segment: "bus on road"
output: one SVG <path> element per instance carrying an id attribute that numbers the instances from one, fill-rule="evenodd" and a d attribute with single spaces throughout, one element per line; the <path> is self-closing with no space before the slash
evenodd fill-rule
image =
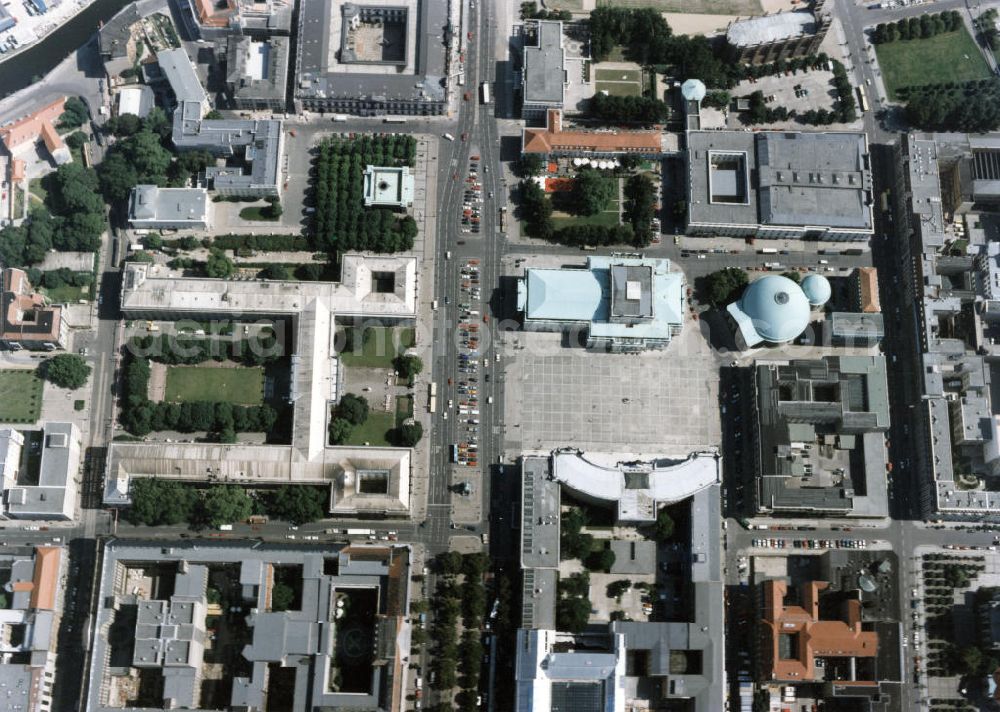
<path id="1" fill-rule="evenodd" d="M 490 104 L 491 100 L 490 93 L 489 82 L 485 81 L 481 83 L 480 92 L 481 90 L 481 100 L 483 104 Z"/>
<path id="2" fill-rule="evenodd" d="M 859 105 L 862 112 L 867 112 L 869 108 L 864 86 L 858 86 L 857 90 L 859 101 Z"/>

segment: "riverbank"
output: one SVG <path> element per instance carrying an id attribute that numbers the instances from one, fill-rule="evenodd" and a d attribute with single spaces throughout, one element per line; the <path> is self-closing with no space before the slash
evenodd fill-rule
<path id="1" fill-rule="evenodd" d="M 17 21 L 17 25 L 0 37 L 14 36 L 19 43 L 16 48 L 7 50 L 5 54 L 0 55 L 0 71 L 4 68 L 7 62 L 42 42 L 53 33 L 76 17 L 93 4 L 96 0 L 77 0 L 77 2 L 64 2 L 42 15 L 33 16 L 28 14 L 24 5 L 12 5 L 8 10 Z"/>
<path id="2" fill-rule="evenodd" d="M 108 21 L 133 0 L 80 0 L 76 3 L 65 2 L 67 10 L 65 20 L 42 38 L 16 52 L 0 55 L 0 97 L 6 97 L 33 84 L 38 78 L 45 78 L 56 67 L 90 41 L 102 23 Z M 49 14 L 60 8 L 56 8 L 39 19 L 50 23 Z"/>

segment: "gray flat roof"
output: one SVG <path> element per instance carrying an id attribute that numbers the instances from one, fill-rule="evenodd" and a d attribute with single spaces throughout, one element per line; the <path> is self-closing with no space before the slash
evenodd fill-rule
<path id="1" fill-rule="evenodd" d="M 197 222 L 206 220 L 207 192 L 204 188 L 160 188 L 155 185 L 138 185 L 133 189 L 130 201 L 130 220 L 139 221 L 176 222 Z"/>
<path id="2" fill-rule="evenodd" d="M 867 160 L 867 140 L 863 133 L 833 132 L 815 133 L 719 131 L 693 131 L 688 133 L 690 221 L 697 224 L 815 227 L 844 230 L 870 231 L 873 225 L 870 202 L 871 178 Z M 712 201 L 713 181 L 724 183 L 728 176 L 715 174 L 709 160 L 712 153 L 741 153 L 747 156 L 746 162 L 751 178 L 746 202 Z"/>
<path id="3" fill-rule="evenodd" d="M 793 37 L 816 33 L 816 18 L 810 10 L 783 12 L 772 15 L 753 17 L 732 23 L 727 30 L 727 40 L 732 46 L 745 47 L 771 43 Z"/>
<path id="4" fill-rule="evenodd" d="M 340 36 L 331 35 L 331 13 L 340 12 L 341 3 L 324 0 L 302 0 L 299 9 L 299 31 L 296 67 L 296 96 L 304 98 L 371 98 L 375 100 L 402 101 L 440 101 L 445 99 L 446 59 L 445 46 L 449 3 L 436 0 L 419 0 L 419 9 L 416 18 L 410 17 L 409 22 L 416 22 L 417 47 L 413 74 L 387 74 L 364 70 L 364 65 L 350 65 L 357 71 L 343 72 L 332 72 L 330 62 L 340 44 Z"/>
<path id="5" fill-rule="evenodd" d="M 286 37 L 270 37 L 263 41 L 258 41 L 248 37 L 230 36 L 227 50 L 227 81 L 233 88 L 234 97 L 249 100 L 284 100 L 287 86 L 287 76 L 289 61 L 290 39 Z"/>
<path id="6" fill-rule="evenodd" d="M 202 104 L 207 102 L 207 96 L 185 50 L 181 48 L 164 50 L 157 53 L 157 61 L 168 81 L 178 103 L 191 102 Z"/>
<path id="7" fill-rule="evenodd" d="M 524 94 L 523 99 L 525 104 L 544 104 L 561 106 L 564 98 L 564 51 L 562 47 L 562 23 L 557 21 L 537 21 L 537 45 L 524 47 L 523 54 Z"/>
<path id="8" fill-rule="evenodd" d="M 559 568 L 560 493 L 560 485 L 551 478 L 551 465 L 549 457 L 526 457 L 522 460 L 521 543 L 521 568 Z"/>

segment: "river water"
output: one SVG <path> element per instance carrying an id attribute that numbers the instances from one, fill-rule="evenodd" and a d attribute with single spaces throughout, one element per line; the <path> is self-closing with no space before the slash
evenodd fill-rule
<path id="1" fill-rule="evenodd" d="M 15 56 L 0 62 L 0 97 L 6 96 L 31 84 L 39 77 L 43 77 L 66 58 L 68 54 L 86 43 L 97 30 L 101 22 L 106 22 L 133 0 L 96 0 L 92 4 L 71 19 L 40 42 Z"/>

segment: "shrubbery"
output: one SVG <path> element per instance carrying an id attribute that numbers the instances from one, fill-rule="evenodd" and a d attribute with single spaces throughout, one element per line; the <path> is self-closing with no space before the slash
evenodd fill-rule
<path id="1" fill-rule="evenodd" d="M 590 99 L 589 110 L 591 115 L 604 121 L 612 123 L 626 122 L 630 121 L 635 122 L 656 123 L 664 121 L 669 114 L 669 108 L 664 102 L 654 98 L 638 96 L 617 96 L 598 92 Z"/>

